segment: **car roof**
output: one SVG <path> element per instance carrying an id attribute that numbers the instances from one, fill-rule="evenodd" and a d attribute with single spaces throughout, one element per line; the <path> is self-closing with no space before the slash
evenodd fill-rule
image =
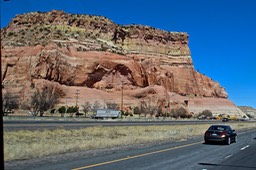
<path id="1" fill-rule="evenodd" d="M 222 124 L 215 124 L 210 126 L 223 126 L 230 127 L 230 125 Z"/>

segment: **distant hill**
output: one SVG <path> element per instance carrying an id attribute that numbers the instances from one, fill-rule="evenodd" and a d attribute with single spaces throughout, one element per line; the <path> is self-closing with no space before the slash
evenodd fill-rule
<path id="1" fill-rule="evenodd" d="M 248 117 L 256 119 L 256 109 L 252 107 L 248 106 L 238 106 L 239 110 L 240 108 L 245 114 L 246 112 L 246 114 Z"/>

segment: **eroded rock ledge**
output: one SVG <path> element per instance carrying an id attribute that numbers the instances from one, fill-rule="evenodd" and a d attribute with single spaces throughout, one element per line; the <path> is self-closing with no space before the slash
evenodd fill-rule
<path id="1" fill-rule="evenodd" d="M 2 83 L 16 90 L 22 96 L 24 91 L 29 91 L 31 88 L 31 84 L 46 83 L 56 84 L 64 89 L 80 88 L 81 93 L 89 93 L 91 98 L 98 98 L 98 94 L 105 94 L 103 98 L 111 98 L 111 100 L 119 100 L 121 87 L 130 94 L 125 93 L 127 100 L 144 100 L 150 97 L 161 98 L 168 100 L 173 99 L 174 94 L 191 99 L 208 97 L 213 98 L 221 98 L 226 99 L 228 95 L 225 90 L 219 83 L 204 75 L 194 70 L 194 68 L 188 45 L 188 35 L 184 33 L 163 31 L 152 27 L 139 25 L 119 25 L 104 17 L 100 16 L 70 14 L 55 10 L 53 11 L 44 13 L 36 12 L 26 14 L 18 15 L 11 21 L 7 27 L 1 30 L 2 52 Z M 152 88 L 151 92 L 140 95 L 146 88 Z M 64 92 L 64 96 L 71 95 Z M 179 96 L 175 98 L 179 101 Z"/>

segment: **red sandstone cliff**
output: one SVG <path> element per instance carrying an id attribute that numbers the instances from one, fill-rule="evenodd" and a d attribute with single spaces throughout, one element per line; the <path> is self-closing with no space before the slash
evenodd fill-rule
<path id="1" fill-rule="evenodd" d="M 31 88 L 31 84 L 36 85 L 43 82 L 55 84 L 63 89 L 63 97 L 62 104 L 69 95 L 70 97 L 70 103 L 74 102 L 74 94 L 76 89 L 80 90 L 80 104 L 87 100 L 107 100 L 120 101 L 120 96 L 122 85 L 124 88 L 124 104 L 129 105 L 134 105 L 141 100 L 148 100 L 154 98 L 156 104 L 160 98 L 167 101 L 180 101 L 189 100 L 190 111 L 197 112 L 201 111 L 200 107 L 205 109 L 209 106 L 214 111 L 214 102 L 219 101 L 226 101 L 224 102 L 217 102 L 222 108 L 219 113 L 231 108 L 235 111 L 235 105 L 227 99 L 228 96 L 224 88 L 208 77 L 194 70 L 193 64 L 188 45 L 188 35 L 185 33 L 169 32 L 142 25 L 133 25 L 121 26 L 104 17 L 98 16 L 68 14 L 61 11 L 50 11 L 52 12 L 42 13 L 35 12 L 17 16 L 11 21 L 7 27 L 1 30 L 2 74 L 2 84 L 6 87 L 11 88 L 25 99 Z M 209 102 L 205 105 L 205 101 L 213 101 Z"/>

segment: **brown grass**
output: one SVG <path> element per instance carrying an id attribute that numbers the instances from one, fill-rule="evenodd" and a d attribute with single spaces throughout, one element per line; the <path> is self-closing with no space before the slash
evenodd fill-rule
<path id="1" fill-rule="evenodd" d="M 118 146 L 135 145 L 137 144 L 150 143 L 162 141 L 179 141 L 186 140 L 191 137 L 198 136 L 202 136 L 203 141 L 203 134 L 210 124 L 205 124 L 203 125 L 180 125 L 158 126 L 136 126 L 100 127 L 102 126 L 95 127 L 91 127 L 83 129 L 71 130 L 59 129 L 55 130 L 33 131 L 24 131 L 24 130 L 12 132 L 4 132 L 4 157 L 5 161 L 23 159 L 39 158 L 44 156 L 76 151 L 97 149 L 102 148 L 108 148 Z M 232 127 L 237 130 L 248 128 L 256 128 L 256 123 L 232 123 Z"/>

